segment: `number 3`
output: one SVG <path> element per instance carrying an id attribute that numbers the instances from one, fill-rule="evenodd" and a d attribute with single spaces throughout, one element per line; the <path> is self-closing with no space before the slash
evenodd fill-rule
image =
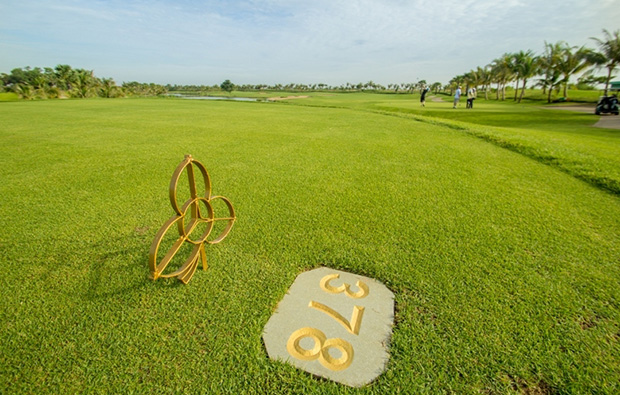
<path id="1" fill-rule="evenodd" d="M 356 299 L 363 298 L 367 296 L 369 292 L 369 289 L 367 285 L 361 281 L 357 281 L 355 285 L 359 288 L 359 292 L 351 292 L 349 283 L 344 283 L 338 287 L 331 286 L 330 283 L 331 280 L 339 278 L 339 274 L 333 274 L 325 276 L 321 279 L 320 283 L 320 287 L 326 292 L 336 294 L 344 292 L 348 297 Z"/>

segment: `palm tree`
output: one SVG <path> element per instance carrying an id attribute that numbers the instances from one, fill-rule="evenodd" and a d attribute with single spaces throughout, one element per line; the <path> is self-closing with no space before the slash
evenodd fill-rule
<path id="1" fill-rule="evenodd" d="M 611 78 L 611 75 L 614 70 L 620 63 L 620 30 L 617 30 L 611 34 L 607 29 L 602 29 L 605 36 L 603 40 L 596 38 L 590 38 L 596 41 L 600 49 L 599 58 L 600 59 L 597 63 L 606 67 L 608 71 L 605 83 L 605 88 L 604 95 L 607 95 L 609 83 Z"/>
<path id="2" fill-rule="evenodd" d="M 510 65 L 516 79 L 514 101 L 517 101 L 519 88 L 519 84 L 521 80 L 522 76 L 521 69 L 521 65 L 526 55 L 525 51 L 520 51 L 512 54 L 511 64 Z"/>
<path id="3" fill-rule="evenodd" d="M 469 90 L 470 86 L 473 87 L 477 88 L 480 83 L 480 78 L 477 72 L 477 70 L 472 70 L 463 75 L 466 86 L 466 92 Z"/>
<path id="4" fill-rule="evenodd" d="M 483 87 L 485 94 L 485 100 L 488 100 L 488 94 L 489 88 L 491 81 L 491 75 L 488 65 L 483 68 L 478 66 L 475 71 L 476 74 L 478 79 L 478 84 Z"/>
<path id="5" fill-rule="evenodd" d="M 501 63 L 499 59 L 495 59 L 488 65 L 490 74 L 490 79 L 489 83 L 491 84 L 495 83 L 497 84 L 496 93 L 496 100 L 499 100 L 500 88 L 500 75 L 502 71 L 501 68 Z"/>
<path id="6" fill-rule="evenodd" d="M 459 75 L 454 77 L 449 81 L 450 91 L 450 96 L 452 96 L 456 87 L 457 87 L 463 84 L 465 79 L 464 75 Z"/>
<path id="7" fill-rule="evenodd" d="M 573 75 L 583 70 L 587 67 L 591 65 L 592 56 L 590 55 L 592 51 L 583 46 L 579 48 L 565 45 L 562 47 L 557 66 L 563 77 L 561 81 L 565 87 L 563 93 L 565 98 L 569 97 L 567 94 L 568 88 L 569 78 Z"/>
<path id="8" fill-rule="evenodd" d="M 76 69 L 75 72 L 76 77 L 75 80 L 75 85 L 73 90 L 73 94 L 77 95 L 77 97 L 84 98 L 91 96 L 95 90 L 98 83 L 97 79 L 94 76 L 93 71 L 81 69 Z"/>
<path id="9" fill-rule="evenodd" d="M 514 101 L 516 101 L 520 82 L 521 78 L 519 63 L 519 59 L 520 53 L 509 53 L 506 66 L 510 71 L 512 79 L 516 80 L 514 89 L 515 91 Z"/>
<path id="10" fill-rule="evenodd" d="M 499 100 L 500 98 L 500 92 L 501 90 L 502 96 L 501 100 L 505 100 L 505 92 L 506 84 L 514 78 L 512 62 L 512 55 L 507 53 L 501 57 L 493 61 L 491 65 L 491 73 L 493 82 L 497 83 L 497 88 L 496 99 Z"/>
<path id="11" fill-rule="evenodd" d="M 515 54 L 515 62 L 517 67 L 517 71 L 519 76 L 522 80 L 521 94 L 518 99 L 518 103 L 520 103 L 523 97 L 527 82 L 530 78 L 537 74 L 538 70 L 538 59 L 531 50 L 526 51 L 520 51 Z M 518 92 L 518 84 L 516 90 Z M 517 93 L 515 91 L 515 99 Z"/>
<path id="12" fill-rule="evenodd" d="M 59 88 L 65 90 L 70 91 L 75 80 L 75 71 L 68 65 L 57 65 L 54 69 L 58 82 Z"/>
<path id="13" fill-rule="evenodd" d="M 49 86 L 49 84 L 46 78 L 42 73 L 41 75 L 39 75 L 33 79 L 33 85 L 35 96 L 42 99 L 46 99 L 47 97 L 47 89 Z"/>
<path id="14" fill-rule="evenodd" d="M 30 84 L 26 83 L 21 83 L 19 84 L 15 84 L 13 87 L 13 91 L 19 95 L 22 99 L 29 100 L 33 100 L 35 97 L 35 92 L 33 88 Z"/>
<path id="15" fill-rule="evenodd" d="M 107 98 L 111 98 L 116 96 L 119 89 L 115 82 L 112 78 L 103 78 L 100 82 L 100 92 L 101 96 Z"/>
<path id="16" fill-rule="evenodd" d="M 562 53 L 565 44 L 562 41 L 552 44 L 545 42 L 545 51 L 540 60 L 540 66 L 543 73 L 543 78 L 540 79 L 540 83 L 543 87 L 543 93 L 548 89 L 548 103 L 551 103 L 551 95 L 553 90 L 558 84 L 560 80 L 561 72 L 558 67 Z"/>
<path id="17" fill-rule="evenodd" d="M 364 84 L 364 88 L 366 89 L 370 89 L 374 90 L 376 88 L 376 84 L 371 80 Z M 324 84 L 319 84 L 320 86 Z"/>

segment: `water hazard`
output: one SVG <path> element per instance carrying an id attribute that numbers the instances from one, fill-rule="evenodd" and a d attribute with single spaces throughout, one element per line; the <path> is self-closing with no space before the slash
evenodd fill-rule
<path id="1" fill-rule="evenodd" d="M 197 96 L 178 94 L 169 94 L 168 96 L 176 97 L 184 99 L 195 100 L 225 100 L 253 102 L 260 101 L 264 101 L 264 99 L 255 98 L 239 97 L 214 96 Z"/>

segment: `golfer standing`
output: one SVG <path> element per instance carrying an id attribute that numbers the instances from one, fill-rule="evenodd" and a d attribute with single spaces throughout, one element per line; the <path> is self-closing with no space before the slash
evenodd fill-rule
<path id="1" fill-rule="evenodd" d="M 476 98 L 477 95 L 476 90 L 475 88 L 470 88 L 467 92 L 467 103 L 466 108 L 472 109 L 473 107 L 473 103 Z"/>
<path id="2" fill-rule="evenodd" d="M 456 109 L 460 99 L 461 95 L 461 86 L 458 86 L 455 93 L 454 98 L 453 108 Z"/>
<path id="3" fill-rule="evenodd" d="M 430 88 L 426 86 L 422 89 L 420 101 L 422 106 L 424 107 L 425 105 L 425 97 L 428 92 L 429 92 Z"/>

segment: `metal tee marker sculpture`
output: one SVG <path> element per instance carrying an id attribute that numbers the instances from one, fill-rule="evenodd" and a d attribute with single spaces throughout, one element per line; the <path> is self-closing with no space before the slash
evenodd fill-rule
<path id="1" fill-rule="evenodd" d="M 206 169 L 201 163 L 193 159 L 191 155 L 186 155 L 184 160 L 178 165 L 173 174 L 169 188 L 169 196 L 172 207 L 176 214 L 166 221 L 155 236 L 149 252 L 149 259 L 150 279 L 177 277 L 182 283 L 187 284 L 191 279 L 197 268 L 199 259 L 203 262 L 203 270 L 208 269 L 204 247 L 205 243 L 214 244 L 221 242 L 229 233 L 236 219 L 233 207 L 229 200 L 222 196 L 211 196 L 211 185 L 210 178 Z M 164 270 L 186 242 L 194 245 L 189 256 L 179 269 L 171 273 L 163 274 Z M 157 262 L 158 249 L 165 235 L 176 223 L 179 237 L 158 264 Z M 180 208 L 177 199 L 177 186 L 180 177 L 184 170 L 187 170 L 189 182 L 190 197 Z M 229 217 L 215 218 L 212 204 L 213 200 L 222 200 L 228 208 Z M 198 168 L 204 179 L 205 191 L 204 197 L 198 195 L 195 179 L 194 166 Z M 214 239 L 208 239 L 216 221 L 227 221 L 225 229 Z M 200 226 L 204 227 L 204 232 L 197 238 L 192 236 L 192 232 Z"/>

